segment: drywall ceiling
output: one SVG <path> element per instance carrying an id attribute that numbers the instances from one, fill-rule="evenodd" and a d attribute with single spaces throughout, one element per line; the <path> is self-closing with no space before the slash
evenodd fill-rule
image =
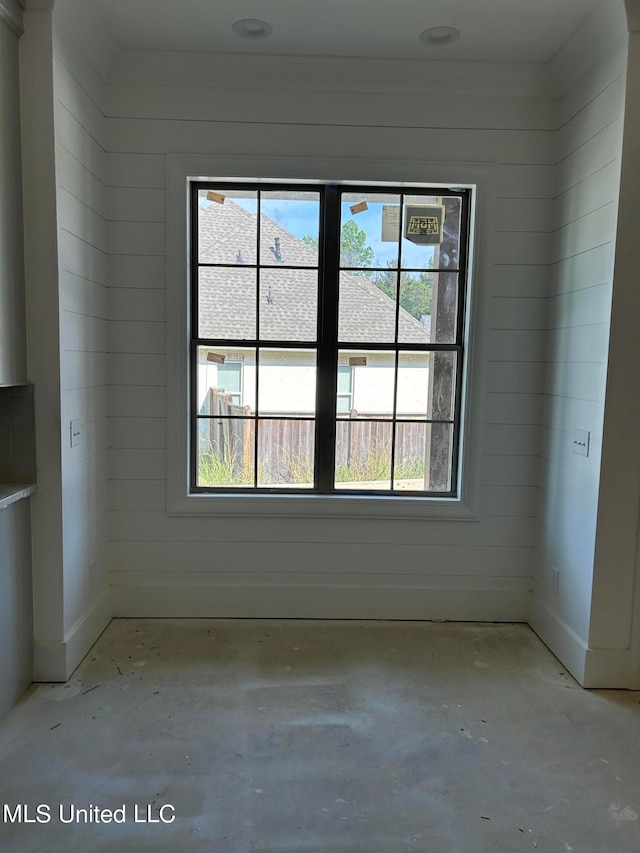
<path id="1" fill-rule="evenodd" d="M 254 53 L 271 55 L 334 56 L 538 63 L 548 63 L 596 7 L 601 0 L 84 0 L 99 8 L 118 46 L 125 49 L 211 51 L 227 53 Z M 237 36 L 231 31 L 234 21 L 255 17 L 267 22 L 274 30 L 269 37 L 252 41 Z M 428 27 L 452 26 L 462 31 L 457 42 L 444 46 L 426 45 L 419 40 L 420 33 Z"/>

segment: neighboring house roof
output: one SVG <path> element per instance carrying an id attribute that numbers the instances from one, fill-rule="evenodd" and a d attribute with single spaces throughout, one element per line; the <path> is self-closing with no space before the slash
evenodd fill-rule
<path id="1" fill-rule="evenodd" d="M 256 263 L 256 217 L 228 198 L 223 204 L 214 203 L 199 212 L 199 263 L 229 264 L 225 267 L 202 267 L 200 271 L 199 294 L 199 336 L 215 338 L 256 338 L 255 272 L 243 265 Z M 312 269 L 281 269 L 290 266 L 317 266 L 317 252 L 267 216 L 260 214 L 260 262 L 262 266 L 260 288 L 260 338 L 264 340 L 315 340 L 317 317 L 317 272 Z M 340 273 L 340 338 L 346 342 L 393 341 L 396 306 L 394 301 L 363 276 Z M 429 343 L 428 328 L 401 307 L 399 314 L 399 340 L 404 343 Z"/>

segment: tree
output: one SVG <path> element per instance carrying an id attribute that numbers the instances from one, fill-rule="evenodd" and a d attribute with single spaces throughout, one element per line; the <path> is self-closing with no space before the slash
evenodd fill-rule
<path id="1" fill-rule="evenodd" d="M 340 251 L 341 255 L 340 264 L 344 267 L 372 267 L 375 258 L 374 251 L 367 243 L 367 236 L 365 231 L 359 228 L 356 222 L 348 219 L 343 225 L 341 231 Z M 302 239 L 303 243 L 314 250 L 318 251 L 318 239 L 306 234 Z M 353 270 L 352 275 L 366 275 L 365 270 Z"/>
<path id="2" fill-rule="evenodd" d="M 354 220 L 348 220 L 342 225 L 341 236 L 341 266 L 348 267 L 371 267 L 374 262 L 374 251 L 371 247 L 367 245 L 367 235 L 357 224 Z"/>
<path id="3" fill-rule="evenodd" d="M 424 315 L 431 315 L 431 301 L 433 282 L 433 273 L 424 271 L 417 275 L 401 272 L 400 306 L 420 321 Z M 366 232 L 360 228 L 354 220 L 348 220 L 343 225 L 341 231 L 341 267 L 370 267 L 374 265 L 375 256 L 373 248 L 368 245 Z M 358 275 L 366 277 L 395 302 L 397 278 L 397 260 L 387 262 L 388 270 L 369 273 L 366 269 L 352 269 L 350 275 Z M 318 251 L 318 239 L 306 234 L 302 239 L 303 243 L 313 249 Z"/>
<path id="4" fill-rule="evenodd" d="M 417 275 L 404 272 L 400 273 L 400 306 L 417 319 L 421 320 L 423 316 L 431 314 L 431 302 L 433 282 L 433 274 L 429 272 L 422 272 Z M 372 282 L 394 301 L 396 297 L 397 275 L 397 260 L 387 262 L 388 270 L 376 272 L 371 275 Z"/>

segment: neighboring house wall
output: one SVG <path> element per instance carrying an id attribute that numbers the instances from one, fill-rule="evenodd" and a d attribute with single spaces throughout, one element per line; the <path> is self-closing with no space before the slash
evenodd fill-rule
<path id="1" fill-rule="evenodd" d="M 260 413 L 299 414 L 311 414 L 315 411 L 316 385 L 315 352 L 288 351 L 286 356 L 281 353 L 262 350 L 260 358 L 261 369 L 260 390 Z M 390 415 L 393 411 L 393 398 L 395 375 L 393 355 L 368 352 L 366 366 L 351 366 L 351 409 L 355 409 L 359 415 Z M 397 412 L 401 415 L 420 414 L 426 416 L 430 378 L 428 355 L 411 353 L 410 365 L 401 361 L 398 370 Z M 231 392 L 236 390 L 225 381 L 225 376 L 215 363 L 207 362 L 204 351 L 199 357 L 198 380 L 198 410 L 202 413 L 209 389 L 216 388 Z M 255 351 L 244 351 L 240 362 L 242 379 L 239 404 L 255 409 Z M 230 352 L 223 347 L 212 350 L 221 353 Z M 352 351 L 350 357 L 364 355 L 357 351 Z"/>
<path id="2" fill-rule="evenodd" d="M 598 521 L 600 473 L 612 296 L 627 75 L 627 36 L 622 3 L 604 3 L 597 17 L 579 31 L 555 60 L 555 69 L 565 87 L 560 103 L 554 243 L 546 356 L 547 366 L 543 415 L 541 493 L 532 625 L 580 679 L 584 674 L 590 627 L 595 544 Z M 589 430 L 591 437 L 589 458 L 574 454 L 574 429 Z M 598 44 L 586 68 L 583 60 L 586 44 Z M 618 614 L 629 628 L 629 615 Z M 553 570 L 560 572 L 556 591 Z M 584 71 L 576 80 L 576 66 Z"/>
<path id="3" fill-rule="evenodd" d="M 117 425 L 119 445 L 111 453 L 110 567 L 118 615 L 369 616 L 521 620 L 527 617 L 536 507 L 540 394 L 542 384 L 550 213 L 554 189 L 554 107 L 540 69 L 466 66 L 356 60 L 276 59 L 134 52 L 124 55 L 113 70 L 108 102 L 109 180 L 122 224 L 113 223 L 111 285 L 120 288 L 112 340 L 111 417 Z M 292 158 L 312 158 L 333 158 L 363 172 L 368 160 L 494 163 L 497 213 L 489 244 L 479 248 L 494 262 L 491 274 L 477 281 L 476 355 L 483 360 L 484 387 L 474 389 L 483 399 L 483 422 L 473 424 L 473 440 L 479 450 L 479 522 L 291 518 L 183 518 L 166 516 L 165 377 L 163 370 L 165 301 L 165 232 L 163 208 L 165 154 L 181 152 Z M 430 174 L 416 170 L 416 179 L 429 180 Z"/>

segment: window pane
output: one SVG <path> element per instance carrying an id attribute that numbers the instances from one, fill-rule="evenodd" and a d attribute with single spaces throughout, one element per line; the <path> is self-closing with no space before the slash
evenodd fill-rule
<path id="1" fill-rule="evenodd" d="M 430 361 L 431 365 L 430 384 L 427 417 L 437 421 L 454 420 L 457 361 L 457 353 L 440 351 L 431 353 Z"/>
<path id="2" fill-rule="evenodd" d="M 255 349 L 248 349 L 217 347 L 199 347 L 197 358 L 197 388 L 196 413 L 202 415 L 241 416 L 252 414 L 255 408 Z"/>
<path id="3" fill-rule="evenodd" d="M 199 269 L 198 288 L 198 336 L 202 338 L 245 339 L 256 339 L 256 309 L 257 279 L 255 270 L 234 267 L 210 268 L 205 267 Z"/>
<path id="4" fill-rule="evenodd" d="M 417 423 L 396 423 L 395 442 L 394 469 L 393 489 L 407 491 L 426 491 L 425 482 L 427 443 L 430 433 L 430 424 Z"/>
<path id="5" fill-rule="evenodd" d="M 197 440 L 198 446 L 197 469 L 197 486 L 230 486 L 239 487 L 254 486 L 254 443 L 253 438 L 255 422 L 251 419 L 216 416 L 212 418 L 197 418 Z"/>
<path id="6" fill-rule="evenodd" d="M 319 226 L 319 193 L 293 190 L 261 192 L 260 249 L 260 265 L 307 266 L 318 266 Z"/>
<path id="7" fill-rule="evenodd" d="M 391 463 L 392 423 L 359 419 L 337 421 L 336 434 L 335 487 L 339 489 L 367 489 L 386 490 L 390 489 Z"/>
<path id="8" fill-rule="evenodd" d="M 430 370 L 433 353 L 425 352 L 399 352 L 398 368 L 396 414 L 398 418 L 424 419 L 428 418 L 430 378 Z"/>
<path id="9" fill-rule="evenodd" d="M 358 268 L 387 267 L 390 262 L 397 267 L 400 215 L 400 198 L 399 194 L 377 193 L 355 193 L 343 193 L 341 200 L 341 241 L 340 266 Z"/>
<path id="10" fill-rule="evenodd" d="M 287 270 L 263 269 L 260 274 L 260 338 L 264 340 L 296 340 L 315 341 L 317 336 L 318 284 L 318 274 L 316 270 Z"/>
<path id="11" fill-rule="evenodd" d="M 323 210 L 325 190 L 321 186 L 250 181 L 208 186 L 204 181 L 194 186 L 192 235 L 197 255 L 191 280 L 193 313 L 197 318 L 192 334 L 191 412 L 194 444 L 191 466 L 196 485 L 214 492 L 217 487 L 326 491 L 452 493 L 458 471 L 451 469 L 459 426 L 458 400 L 462 350 L 459 335 L 465 280 L 459 257 L 466 257 L 466 233 L 461 234 L 466 193 L 438 187 L 339 187 L 339 218 Z M 332 489 L 331 472 L 315 472 L 316 408 L 328 415 L 335 405 L 335 468 Z M 324 246 L 339 248 L 338 269 L 325 269 Z M 319 345 L 325 346 L 322 364 L 318 365 Z M 335 400 L 325 397 L 335 384 Z M 337 318 L 337 340 L 331 339 Z"/>
<path id="12" fill-rule="evenodd" d="M 396 290 L 395 276 L 391 275 L 382 282 L 374 273 L 369 274 L 375 280 L 341 271 L 339 285 L 339 318 L 338 339 L 344 342 L 366 342 L 391 343 L 395 342 L 396 306 L 395 298 Z"/>
<path id="13" fill-rule="evenodd" d="M 436 492 L 447 492 L 452 490 L 452 463 L 453 441 L 453 426 L 449 424 L 439 423 L 427 425 L 426 438 L 426 455 L 427 463 L 425 475 L 426 490 Z"/>
<path id="14" fill-rule="evenodd" d="M 457 353 L 447 352 L 433 352 L 427 353 L 405 352 L 399 353 L 396 407 L 396 414 L 398 418 L 416 419 L 453 420 L 457 361 Z"/>
<path id="15" fill-rule="evenodd" d="M 455 343 L 457 331 L 458 291 L 458 273 L 415 272 L 402 273 L 400 296 L 401 311 L 399 325 L 399 343 L 431 342 L 436 343 Z"/>
<path id="16" fill-rule="evenodd" d="M 255 264 L 257 255 L 257 195 L 255 191 L 238 189 L 228 190 L 207 189 L 198 191 L 198 258 L 200 263 L 233 264 Z"/>
<path id="17" fill-rule="evenodd" d="M 354 368 L 348 364 L 338 364 L 337 389 L 337 410 L 338 414 L 343 414 L 348 413 L 352 410 L 353 397 L 352 393 L 353 389 L 353 374 Z"/>
<path id="18" fill-rule="evenodd" d="M 258 423 L 258 486 L 283 486 L 312 489 L 314 485 L 314 460 L 315 420 L 277 419 L 260 419 Z"/>
<path id="19" fill-rule="evenodd" d="M 403 343 L 417 343 L 426 344 L 430 342 L 429 326 L 433 286 L 432 281 L 433 273 L 403 272 L 400 279 L 400 308 L 398 320 L 398 342 Z"/>
<path id="20" fill-rule="evenodd" d="M 458 269 L 461 214 L 461 201 L 460 197 L 405 195 L 403 209 L 403 234 L 401 243 L 403 268 L 428 269 Z"/>
<path id="21" fill-rule="evenodd" d="M 351 370 L 350 408 L 338 412 L 338 417 L 361 417 L 385 419 L 392 417 L 395 374 L 395 353 L 391 351 L 351 351 L 341 350 L 339 354 L 338 377 L 338 395 L 345 393 L 340 390 L 341 372 L 346 364 Z"/>
<path id="22" fill-rule="evenodd" d="M 316 352 L 312 350 L 270 349 L 261 348 L 259 354 L 259 415 L 304 415 L 311 416 L 315 415 L 316 397 Z"/>

